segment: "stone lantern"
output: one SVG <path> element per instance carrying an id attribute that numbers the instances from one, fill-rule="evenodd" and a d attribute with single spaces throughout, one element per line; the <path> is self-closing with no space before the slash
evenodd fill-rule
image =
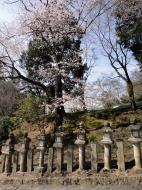
<path id="1" fill-rule="evenodd" d="M 9 138 L 6 142 L 4 147 L 2 149 L 2 154 L 5 154 L 6 155 L 5 164 L 4 173 L 8 174 L 12 172 L 12 155 L 14 152 L 15 138 L 13 134 L 11 133 L 9 136 Z"/>
<path id="2" fill-rule="evenodd" d="M 101 141 L 101 143 L 104 147 L 104 170 L 110 170 L 111 153 L 111 144 L 113 143 L 112 138 L 112 130 L 109 123 L 107 125 L 102 128 L 103 138 Z"/>
<path id="3" fill-rule="evenodd" d="M 28 156 L 29 147 L 31 140 L 28 136 L 28 133 L 25 133 L 21 139 L 20 138 L 21 142 L 20 155 L 20 172 L 26 172 L 27 170 L 27 154 Z"/>
<path id="4" fill-rule="evenodd" d="M 55 135 L 55 143 L 53 145 L 56 149 L 57 157 L 56 172 L 59 173 L 62 171 L 63 161 L 63 143 L 64 133 L 62 132 L 56 132 Z"/>
<path id="5" fill-rule="evenodd" d="M 79 125 L 79 129 L 77 131 L 77 141 L 76 139 L 75 143 L 79 148 L 79 170 L 83 170 L 84 169 L 85 159 L 85 149 L 86 137 L 86 133 L 85 128 L 83 123 L 81 122 Z"/>
<path id="6" fill-rule="evenodd" d="M 44 170 L 44 161 L 45 153 L 47 146 L 47 137 L 45 133 L 45 129 L 44 131 L 43 129 L 38 137 L 39 143 L 38 150 L 40 151 L 39 162 L 39 170 L 42 174 Z"/>
<path id="7" fill-rule="evenodd" d="M 132 121 L 129 127 L 130 127 L 131 132 L 131 136 L 128 140 L 132 143 L 133 147 L 134 154 L 135 164 L 135 169 L 141 169 L 142 165 L 141 160 L 141 152 L 140 143 L 142 142 L 142 138 L 140 137 L 140 133 L 142 126 L 142 124 L 141 123 L 136 121 L 135 119 L 134 121 Z"/>

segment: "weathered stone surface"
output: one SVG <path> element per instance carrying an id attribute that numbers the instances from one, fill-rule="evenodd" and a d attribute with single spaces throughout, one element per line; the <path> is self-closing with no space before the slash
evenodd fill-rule
<path id="1" fill-rule="evenodd" d="M 73 145 L 69 145 L 68 147 L 67 154 L 67 172 L 70 173 L 73 171 Z"/>
<path id="2" fill-rule="evenodd" d="M 125 171 L 125 163 L 124 154 L 124 150 L 123 141 L 119 139 L 119 140 L 116 141 L 117 149 L 117 160 L 118 170 L 123 171 Z"/>
<path id="3" fill-rule="evenodd" d="M 61 148 L 57 148 L 56 151 L 57 156 L 56 165 L 56 171 L 57 173 L 61 173 L 63 164 L 63 149 Z"/>
<path id="4" fill-rule="evenodd" d="M 39 172 L 43 173 L 44 169 L 44 163 L 45 153 L 47 146 L 47 142 L 46 141 L 47 137 L 45 133 L 45 130 L 43 129 L 40 134 L 38 138 L 39 142 L 38 150 L 40 151 L 39 162 Z"/>
<path id="5" fill-rule="evenodd" d="M 142 138 L 140 136 L 140 131 L 142 127 L 142 124 L 138 122 L 135 120 L 133 121 L 132 121 L 130 126 L 129 126 L 131 129 L 131 136 L 128 140 L 132 143 L 133 147 L 134 154 L 135 164 L 135 169 L 140 169 L 142 168 L 141 155 L 141 150 L 140 143 L 142 142 Z"/>
<path id="6" fill-rule="evenodd" d="M 111 168 L 111 144 L 113 143 L 112 138 L 112 129 L 110 128 L 110 124 L 108 123 L 107 125 L 102 128 L 103 136 L 103 140 L 102 138 L 101 143 L 104 147 L 104 166 L 103 170 L 110 170 Z"/>
<path id="7" fill-rule="evenodd" d="M 20 157 L 20 172 L 26 172 L 27 170 L 27 158 L 29 147 L 31 140 L 28 136 L 28 135 L 26 132 L 22 138 L 21 139 Z"/>
<path id="8" fill-rule="evenodd" d="M 34 168 L 33 167 L 33 162 L 34 150 L 30 150 L 28 151 L 27 160 L 27 170 L 28 172 L 32 172 Z"/>
<path id="9" fill-rule="evenodd" d="M 12 166 L 12 172 L 17 172 L 18 170 L 18 164 L 19 156 L 19 152 L 14 152 L 14 154 L 12 156 L 12 164 L 13 168 Z"/>
<path id="10" fill-rule="evenodd" d="M 98 172 L 97 171 L 97 164 L 98 166 L 97 159 L 97 146 L 96 142 L 92 142 L 91 145 L 91 170 Z"/>
<path id="11" fill-rule="evenodd" d="M 49 176 L 52 172 L 53 166 L 53 159 L 54 151 L 53 147 L 50 147 L 48 151 L 48 155 L 47 168 L 47 173 Z"/>
<path id="12" fill-rule="evenodd" d="M 0 172 L 3 173 L 5 168 L 5 165 L 6 155 L 1 155 L 1 161 Z"/>
<path id="13" fill-rule="evenodd" d="M 59 132 L 54 136 L 56 136 L 54 145 L 53 145 L 56 149 L 56 173 L 61 173 L 63 165 L 63 137 L 64 135 L 61 131 L 59 134 Z"/>

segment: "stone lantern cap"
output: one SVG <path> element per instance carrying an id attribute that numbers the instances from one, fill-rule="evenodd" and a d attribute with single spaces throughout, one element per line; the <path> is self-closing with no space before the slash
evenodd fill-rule
<path id="1" fill-rule="evenodd" d="M 62 132 L 56 132 L 55 135 L 55 142 L 53 146 L 57 148 L 62 148 L 63 146 L 63 138 L 65 134 Z"/>
<path id="2" fill-rule="evenodd" d="M 4 145 L 3 147 L 2 145 L 2 153 L 4 154 L 8 154 L 13 151 L 14 151 L 14 146 L 16 143 L 15 137 L 13 133 L 12 132 L 9 136 L 9 140 L 8 138 L 6 142 Z"/>
<path id="3" fill-rule="evenodd" d="M 23 152 L 29 150 L 29 147 L 31 140 L 28 136 L 28 135 L 27 131 L 26 134 L 25 132 L 22 138 L 20 138 L 21 144 L 21 152 Z"/>
<path id="4" fill-rule="evenodd" d="M 142 123 L 141 123 L 135 119 L 136 120 L 131 121 L 130 126 L 129 124 L 129 129 L 130 127 L 132 137 L 136 138 L 140 138 L 140 132 L 142 128 Z"/>
<path id="5" fill-rule="evenodd" d="M 83 122 L 80 122 L 79 126 L 78 124 L 78 128 L 76 132 L 77 132 L 77 140 L 75 142 L 76 146 L 77 145 L 83 146 L 86 142 L 86 132 L 85 127 Z"/>
<path id="6" fill-rule="evenodd" d="M 142 128 L 142 122 L 141 124 L 138 120 L 134 119 L 136 120 L 131 121 L 129 126 L 131 130 L 140 131 Z"/>
<path id="7" fill-rule="evenodd" d="M 102 131 L 103 135 L 103 139 L 101 140 L 101 144 L 112 144 L 113 140 L 112 142 L 112 134 L 113 130 L 111 128 L 110 123 L 108 123 L 105 125 L 104 126 L 101 131 Z"/>
<path id="8" fill-rule="evenodd" d="M 80 145 L 84 145 L 86 141 L 86 132 L 85 127 L 83 123 L 84 122 L 80 122 L 79 126 L 78 124 L 78 129 L 76 130 L 77 136 L 77 141 L 76 139 L 75 144 Z"/>
<path id="9" fill-rule="evenodd" d="M 39 135 L 38 137 L 39 143 L 38 149 L 40 150 L 44 149 L 43 150 L 46 148 L 47 144 L 47 136 L 44 129 L 43 129 Z"/>
<path id="10" fill-rule="evenodd" d="M 40 141 L 44 141 L 46 138 L 45 130 L 42 130 L 38 137 L 39 142 Z"/>
<path id="11" fill-rule="evenodd" d="M 131 142 L 136 143 L 142 142 L 142 140 L 140 136 L 140 132 L 142 128 L 142 124 L 138 121 L 136 119 L 132 121 L 131 122 L 129 126 L 129 127 L 131 131 L 131 136 L 128 140 Z"/>
<path id="12" fill-rule="evenodd" d="M 79 128 L 82 129 L 86 128 L 85 127 L 83 122 L 80 122 L 79 124 Z"/>
<path id="13" fill-rule="evenodd" d="M 112 133 L 113 131 L 111 128 L 110 123 L 108 123 L 105 125 L 104 126 L 101 131 L 103 132 L 101 133 Z"/>
<path id="14" fill-rule="evenodd" d="M 80 122 L 79 126 L 78 124 L 78 129 L 76 130 L 77 134 L 85 134 L 86 132 L 85 127 L 83 122 Z"/>
<path id="15" fill-rule="evenodd" d="M 62 137 L 66 134 L 63 132 L 56 132 L 55 135 L 57 137 Z"/>
<path id="16" fill-rule="evenodd" d="M 80 145 L 80 146 L 85 144 L 87 142 L 84 140 L 82 140 L 78 138 L 75 142 L 76 145 Z"/>

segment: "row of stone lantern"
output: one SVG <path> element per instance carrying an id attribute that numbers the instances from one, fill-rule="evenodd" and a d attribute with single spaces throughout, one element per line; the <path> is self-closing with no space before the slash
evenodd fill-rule
<path id="1" fill-rule="evenodd" d="M 2 155 L 4 156 L 2 166 L 2 172 L 6 173 L 7 174 L 11 173 L 14 169 L 15 171 L 15 173 L 18 169 L 18 156 L 19 156 L 15 150 L 15 146 L 16 142 L 15 138 L 13 134 L 10 134 L 8 139 L 2 148 Z M 29 148 L 29 144 L 31 140 L 28 136 L 28 135 L 26 132 L 23 137 L 19 140 L 21 140 L 20 155 L 20 172 L 26 172 L 27 170 L 27 160 Z M 15 163 L 15 164 L 13 163 L 14 161 Z"/>
<path id="2" fill-rule="evenodd" d="M 112 138 L 112 129 L 110 128 L 110 124 L 106 124 L 108 125 L 104 126 L 102 130 L 103 134 L 103 138 L 100 144 L 104 146 L 104 170 L 110 170 L 111 152 L 111 144 L 113 143 Z M 77 132 L 77 140 L 75 142 L 79 149 L 79 169 L 80 171 L 84 169 L 85 161 L 85 152 L 86 136 L 86 132 L 83 123 L 80 123 L 79 128 Z M 91 164 L 91 169 L 97 171 L 97 151 L 96 142 L 92 142 L 91 145 Z"/>
<path id="3" fill-rule="evenodd" d="M 140 136 L 140 131 L 142 127 L 142 125 L 141 123 L 134 120 L 129 127 L 130 127 L 131 132 L 131 136 L 128 140 L 132 143 L 134 155 L 135 165 L 134 169 L 140 169 L 142 168 L 141 153 L 140 142 L 141 144 L 142 140 Z M 111 168 L 111 146 L 113 142 L 112 137 L 113 130 L 111 128 L 109 123 L 102 128 L 103 138 L 101 141 L 101 144 L 104 148 L 104 166 L 103 170 L 110 170 Z M 85 153 L 85 130 L 83 124 L 81 123 L 78 130 L 77 139 L 75 142 L 76 146 L 77 144 L 79 148 L 79 170 L 83 170 L 84 169 Z M 118 169 L 122 171 L 125 171 L 125 162 L 124 153 L 123 140 L 119 139 L 116 140 L 117 150 L 117 161 Z M 92 156 L 91 161 L 95 162 L 90 164 L 93 166 L 92 169 L 97 171 L 97 155 L 96 144 L 95 142 L 91 144 L 92 151 L 91 158 Z"/>
<path id="4" fill-rule="evenodd" d="M 132 143 L 133 147 L 134 157 L 135 162 L 135 166 L 134 169 L 140 169 L 142 168 L 141 153 L 140 143 L 142 142 L 142 138 L 140 137 L 140 133 L 142 126 L 142 124 L 140 123 L 135 120 L 133 121 L 132 121 L 129 127 L 131 131 L 131 137 L 127 140 Z M 111 155 L 111 144 L 113 143 L 112 138 L 112 132 L 113 132 L 111 128 L 110 129 L 110 124 L 108 124 L 103 128 L 102 133 L 103 131 L 103 139 L 101 142 L 101 143 L 104 147 L 104 170 L 110 170 L 111 166 L 110 167 Z M 119 139 L 116 141 L 117 149 L 117 161 L 118 169 L 122 171 L 126 170 L 125 169 L 125 164 L 123 142 L 121 139 Z"/>
<path id="5" fill-rule="evenodd" d="M 20 158 L 20 172 L 25 172 L 33 170 L 33 157 L 32 159 L 33 153 L 31 148 L 30 150 L 30 145 L 31 139 L 29 138 L 27 133 L 26 132 L 21 139 Z M 141 160 L 141 153 L 140 144 L 142 140 L 140 137 L 141 124 L 135 121 L 130 124 L 131 132 L 131 137 L 128 139 L 133 145 L 135 164 L 135 169 L 141 169 L 142 165 Z M 109 123 L 102 128 L 103 138 L 101 141 L 101 144 L 104 148 L 104 170 L 111 170 L 111 146 L 113 142 L 112 137 L 112 130 Z M 85 163 L 85 153 L 86 135 L 86 131 L 83 124 L 81 122 L 77 131 L 77 138 L 75 143 L 78 147 L 79 157 L 79 170 L 83 170 Z M 12 169 L 12 156 L 14 153 L 15 137 L 11 134 L 5 144 L 5 149 L 2 149 L 2 154 L 6 155 L 5 156 L 4 171 L 6 173 L 11 173 Z M 52 146 L 56 148 L 57 159 L 56 164 L 56 170 L 59 174 L 62 170 L 63 162 L 63 138 L 64 134 L 61 130 L 55 133 L 55 142 Z M 45 170 L 44 161 L 45 153 L 47 149 L 47 135 L 45 134 L 45 130 L 42 130 L 38 138 L 39 142 L 38 150 L 40 155 L 39 158 L 39 172 L 43 173 Z M 125 171 L 125 163 L 123 146 L 123 142 L 120 138 L 116 141 L 117 149 L 117 162 L 119 170 Z M 92 170 L 97 170 L 97 151 L 96 144 L 94 141 L 91 145 L 91 160 Z M 67 169 L 70 172 L 72 172 L 73 164 L 73 147 L 69 146 L 68 154 Z M 49 160 L 47 169 L 50 174 L 52 171 L 52 162 Z M 53 157 L 53 148 L 49 149 L 49 158 L 50 156 L 50 151 Z M 28 170 L 27 164 L 29 160 L 30 164 L 30 169 Z M 29 155 L 31 160 L 27 159 Z"/>

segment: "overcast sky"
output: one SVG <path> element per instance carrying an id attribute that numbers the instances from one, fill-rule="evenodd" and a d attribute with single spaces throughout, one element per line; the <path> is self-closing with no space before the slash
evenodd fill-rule
<path id="1" fill-rule="evenodd" d="M 109 62 L 106 57 L 105 58 L 100 50 L 96 53 L 96 60 L 95 65 L 93 69 L 89 78 L 89 81 L 93 81 L 100 77 L 104 75 L 107 76 L 114 75 L 111 73 L 115 73 L 111 67 L 109 66 Z M 17 13 L 17 9 L 13 6 L 5 4 L 6 0 L 0 0 L 0 21 L 1 23 L 10 22 L 10 23 L 14 21 L 16 17 Z M 130 67 L 129 65 L 129 70 L 132 71 L 136 68 L 136 62 L 133 58 L 131 61 Z"/>
<path id="2" fill-rule="evenodd" d="M 7 22 L 11 22 L 15 19 L 13 18 L 16 17 L 16 8 L 15 10 L 14 6 L 9 5 L 5 3 L 7 1 L 5 0 L 0 0 L 0 21 L 2 22 L 6 21 Z"/>

